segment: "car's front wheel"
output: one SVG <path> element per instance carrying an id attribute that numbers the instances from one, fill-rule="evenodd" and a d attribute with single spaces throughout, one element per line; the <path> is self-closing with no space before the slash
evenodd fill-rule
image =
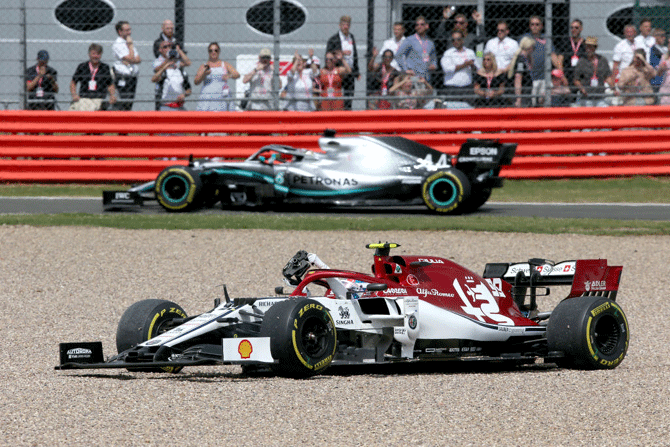
<path id="1" fill-rule="evenodd" d="M 549 351 L 558 351 L 563 352 L 565 356 L 556 362 L 560 366 L 584 369 L 612 369 L 618 366 L 626 355 L 629 342 L 629 329 L 627 319 L 622 309 L 616 302 L 603 297 L 578 297 L 562 300 L 551 313 L 547 329 L 547 339 Z"/>
<path id="2" fill-rule="evenodd" d="M 271 352 L 274 359 L 279 362 L 273 366 L 276 372 L 287 377 L 302 378 L 309 377 L 323 372 L 331 363 L 335 354 L 337 334 L 334 322 L 328 310 L 318 302 L 313 300 L 289 298 L 274 305 L 265 313 L 261 327 L 261 336 L 271 337 Z"/>
<path id="3" fill-rule="evenodd" d="M 436 172 L 427 177 L 422 184 L 422 197 L 425 204 L 430 210 L 440 214 L 455 214 L 463 211 L 463 205 L 468 199 L 470 195 L 471 186 L 467 176 L 460 171 L 455 169 Z"/>
<path id="4" fill-rule="evenodd" d="M 116 336 L 117 352 L 121 353 L 162 333 L 169 330 L 171 321 L 175 319 L 182 319 L 187 317 L 186 312 L 178 305 L 171 301 L 158 299 L 147 299 L 135 303 L 126 309 L 118 324 Z M 148 369 L 143 367 L 140 371 L 151 372 L 163 372 L 176 373 L 180 371 L 182 367 L 164 367 Z M 130 372 L 136 369 L 129 368 Z"/>
<path id="5" fill-rule="evenodd" d="M 191 168 L 184 166 L 172 166 L 163 170 L 157 178 L 155 185 L 155 192 L 158 203 L 166 210 L 172 212 L 187 211 L 196 208 L 201 198 L 202 183 L 200 177 Z"/>

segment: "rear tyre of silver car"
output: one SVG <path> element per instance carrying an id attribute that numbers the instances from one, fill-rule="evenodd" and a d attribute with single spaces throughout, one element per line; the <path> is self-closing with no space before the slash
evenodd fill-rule
<path id="1" fill-rule="evenodd" d="M 199 205 L 201 198 L 202 183 L 200 177 L 190 168 L 186 166 L 172 166 L 163 170 L 159 175 L 155 183 L 155 192 L 158 203 L 167 211 L 172 212 L 188 211 L 194 209 Z"/>
<path id="2" fill-rule="evenodd" d="M 629 342 L 629 329 L 627 319 L 622 309 L 615 301 L 602 297 L 577 297 L 563 300 L 554 310 L 550 317 L 547 329 L 547 339 L 549 352 L 556 351 L 563 352 L 565 356 L 555 362 L 560 366 L 581 369 L 612 369 L 618 366 L 625 357 Z"/>
<path id="3" fill-rule="evenodd" d="M 323 372 L 331 363 L 335 353 L 337 336 L 334 322 L 328 310 L 316 300 L 290 298 L 274 305 L 266 312 L 261 325 L 261 337 L 271 337 L 271 353 L 277 363 L 273 365 L 273 370 L 280 375 L 295 378 L 306 378 Z"/>
<path id="4" fill-rule="evenodd" d="M 475 211 L 481 207 L 490 197 L 492 193 L 492 188 L 477 188 L 473 187 L 471 191 L 470 196 L 466 201 L 460 208 L 462 213 L 471 213 Z"/>
<path id="5" fill-rule="evenodd" d="M 120 353 L 152 338 L 166 331 L 168 322 L 177 318 L 187 318 L 186 312 L 177 304 L 168 300 L 154 299 L 147 299 L 135 303 L 126 309 L 118 324 L 116 338 L 117 352 Z M 183 367 L 163 367 L 161 368 L 144 368 L 140 369 L 128 368 L 129 371 L 178 373 Z"/>
<path id="6" fill-rule="evenodd" d="M 439 171 L 427 177 L 422 184 L 422 197 L 425 204 L 431 211 L 441 214 L 457 214 L 465 210 L 463 206 L 470 196 L 471 186 L 466 175 L 455 169 L 450 170 Z"/>

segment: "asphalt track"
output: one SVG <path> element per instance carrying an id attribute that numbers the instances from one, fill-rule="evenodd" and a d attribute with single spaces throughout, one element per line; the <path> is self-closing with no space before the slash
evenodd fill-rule
<path id="1" fill-rule="evenodd" d="M 566 218 L 590 218 L 628 220 L 670 221 L 670 204 L 587 203 L 523 203 L 489 202 L 472 215 L 535 217 Z M 0 214 L 51 214 L 74 213 L 103 214 L 102 198 L 26 197 L 0 197 Z M 313 209 L 285 212 L 289 214 L 300 213 L 343 215 L 354 217 L 361 216 L 377 215 L 410 217 L 415 216 L 435 216 L 435 218 L 444 218 L 431 214 L 423 205 L 413 207 L 376 207 Z M 141 207 L 131 208 L 119 212 L 150 214 L 161 214 L 166 212 L 154 202 Z M 197 212 L 201 213 L 237 213 L 241 211 L 222 211 L 219 207 Z M 273 214 L 282 214 L 282 211 L 268 211 Z M 105 213 L 112 213 L 120 211 L 108 211 Z"/>

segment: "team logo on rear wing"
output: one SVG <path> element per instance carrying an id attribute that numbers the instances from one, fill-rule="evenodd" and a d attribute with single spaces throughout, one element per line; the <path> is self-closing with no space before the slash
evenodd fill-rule
<path id="1" fill-rule="evenodd" d="M 538 271 L 543 276 L 557 276 L 574 275 L 575 269 L 576 261 L 566 261 L 555 265 L 547 264 L 532 267 L 533 271 Z M 509 266 L 503 277 L 506 278 L 514 278 L 519 272 L 523 272 L 525 276 L 529 276 L 531 272 L 531 267 L 529 263 L 517 263 Z"/>

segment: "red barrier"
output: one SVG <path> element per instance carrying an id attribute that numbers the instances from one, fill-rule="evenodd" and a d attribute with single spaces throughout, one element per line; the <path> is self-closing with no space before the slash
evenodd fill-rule
<path id="1" fill-rule="evenodd" d="M 648 107 L 435 110 L 404 110 L 349 112 L 259 112 L 249 113 L 183 112 L 68 112 L 0 111 L 0 180 L 12 182 L 129 182 L 153 179 L 166 165 L 181 163 L 191 155 L 195 157 L 245 158 L 264 145 L 274 143 L 312 149 L 318 149 L 318 138 L 327 127 L 341 134 L 401 135 L 453 155 L 468 137 L 519 143 L 512 165 L 504 168 L 502 175 L 509 178 L 545 178 L 600 177 L 642 175 L 670 175 L 670 106 Z"/>

